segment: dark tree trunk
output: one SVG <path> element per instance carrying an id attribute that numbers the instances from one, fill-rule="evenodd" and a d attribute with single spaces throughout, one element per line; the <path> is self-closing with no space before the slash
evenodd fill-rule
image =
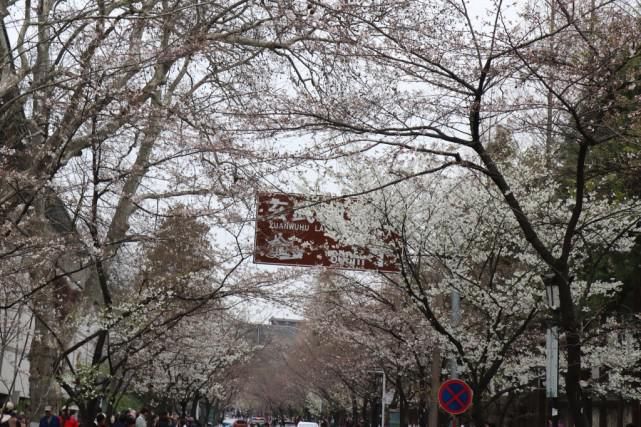
<path id="1" fill-rule="evenodd" d="M 368 409 L 369 405 L 368 404 L 368 400 L 365 398 L 363 398 L 362 413 L 363 425 L 365 426 L 369 426 L 371 425 L 369 421 L 370 418 L 368 414 Z"/>
<path id="2" fill-rule="evenodd" d="M 29 385 L 31 400 L 31 411 L 30 415 L 31 419 L 37 419 L 42 414 L 44 406 L 53 402 L 60 400 L 60 395 L 56 381 L 51 373 L 53 372 L 53 365 L 58 351 L 52 341 L 51 334 L 42 321 L 36 317 L 34 335 L 35 337 L 32 341 L 29 355 L 30 367 Z"/>
<path id="3" fill-rule="evenodd" d="M 358 407 L 357 400 L 355 395 L 352 395 L 352 425 L 356 425 L 356 423 L 358 419 Z"/>
<path id="4" fill-rule="evenodd" d="M 210 417 L 210 415 L 212 415 L 213 406 L 214 406 L 211 401 L 207 398 L 205 400 L 204 398 L 205 406 L 204 414 L 205 415 L 201 416 L 200 422 L 201 420 L 201 424 L 206 426 L 209 421 Z"/>
<path id="5" fill-rule="evenodd" d="M 418 423 L 419 427 L 428 427 L 428 412 L 427 408 L 428 402 L 427 396 L 428 390 L 428 385 L 426 381 L 425 374 L 423 370 L 420 371 L 418 402 Z M 434 425 L 429 427 L 435 427 Z"/>
<path id="6" fill-rule="evenodd" d="M 475 426 L 479 427 L 483 427 L 483 424 L 487 421 L 485 418 L 484 409 L 480 400 L 480 395 L 478 399 L 476 393 L 474 393 L 473 403 L 472 408 L 471 417 L 473 421 Z"/>
<path id="7" fill-rule="evenodd" d="M 79 408 L 79 419 L 80 427 L 95 427 L 94 420 L 96 416 L 101 410 L 100 405 L 100 401 L 97 399 L 92 399 L 80 403 Z"/>
<path id="8" fill-rule="evenodd" d="M 587 427 L 587 421 L 583 407 L 583 398 L 580 385 L 582 365 L 580 332 L 579 321 L 577 318 L 576 308 L 572 300 L 572 296 L 570 286 L 571 281 L 568 271 L 567 265 L 562 269 L 556 269 L 562 271 L 562 274 L 557 273 L 552 280 L 554 285 L 558 286 L 559 290 L 560 308 L 559 312 L 561 326 L 566 338 L 566 357 L 568 366 L 565 377 L 566 381 L 566 396 L 568 401 L 570 416 L 575 427 Z"/>
<path id="9" fill-rule="evenodd" d="M 197 391 L 192 399 L 190 411 L 190 415 L 193 419 L 197 419 L 197 412 L 198 406 L 200 399 L 200 395 Z"/>
<path id="10" fill-rule="evenodd" d="M 368 424 L 372 427 L 376 427 L 380 425 L 379 422 L 380 418 L 379 407 L 376 400 L 371 400 L 370 415 L 370 424 Z"/>
<path id="11" fill-rule="evenodd" d="M 408 427 L 409 424 L 408 419 L 409 411 L 409 406 L 405 395 L 403 393 L 399 398 L 399 407 L 400 423 L 400 427 Z"/>

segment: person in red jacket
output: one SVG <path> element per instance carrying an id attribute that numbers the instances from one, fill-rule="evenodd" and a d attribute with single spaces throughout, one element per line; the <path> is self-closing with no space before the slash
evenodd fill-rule
<path id="1" fill-rule="evenodd" d="M 78 423 L 77 413 L 79 409 L 77 405 L 72 405 L 68 407 L 68 417 L 65 419 L 63 427 L 79 427 L 79 421 Z"/>

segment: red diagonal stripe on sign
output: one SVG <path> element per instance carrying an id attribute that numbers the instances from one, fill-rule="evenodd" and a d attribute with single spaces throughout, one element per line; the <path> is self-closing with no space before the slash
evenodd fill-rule
<path id="1" fill-rule="evenodd" d="M 456 401 L 460 406 L 462 409 L 465 405 L 465 403 L 458 397 L 466 393 L 466 391 L 464 388 L 456 394 L 454 394 L 454 392 L 450 387 L 448 390 L 452 395 L 452 396 L 449 400 L 445 402 L 447 406 L 448 405 L 454 401 Z"/>

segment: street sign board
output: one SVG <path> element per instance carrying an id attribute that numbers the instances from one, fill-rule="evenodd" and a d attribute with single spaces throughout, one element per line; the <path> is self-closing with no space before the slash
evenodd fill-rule
<path id="1" fill-rule="evenodd" d="M 310 197 L 301 195 L 281 193 L 257 193 L 256 228 L 254 258 L 254 263 L 300 266 L 322 266 L 333 268 L 360 270 L 375 270 L 387 272 L 398 272 L 399 268 L 396 255 L 390 248 L 393 237 L 381 235 L 376 245 L 365 247 L 340 243 L 328 235 L 326 227 L 319 218 L 323 217 L 321 210 L 326 209 L 335 211 L 349 202 L 349 198 L 333 200 L 317 196 Z M 345 225 L 349 225 L 348 215 L 344 214 L 342 220 Z M 369 230 L 370 235 L 377 235 L 375 230 Z"/>
<path id="2" fill-rule="evenodd" d="M 547 329 L 546 334 L 546 397 L 551 398 L 558 398 L 559 364 L 558 332 L 558 327 L 554 326 Z"/>
<path id="3" fill-rule="evenodd" d="M 439 388 L 438 395 L 439 406 L 445 411 L 453 415 L 458 415 L 467 411 L 472 404 L 473 392 L 468 384 L 458 379 L 451 379 L 444 382 Z"/>

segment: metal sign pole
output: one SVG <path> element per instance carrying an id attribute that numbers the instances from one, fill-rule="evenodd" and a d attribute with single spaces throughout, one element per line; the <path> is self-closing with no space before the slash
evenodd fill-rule
<path id="1" fill-rule="evenodd" d="M 450 297 L 451 299 L 451 316 L 452 326 L 454 327 L 458 326 L 461 317 L 460 310 L 460 296 L 457 290 L 452 289 Z M 449 365 L 450 377 L 455 379 L 458 378 L 458 371 L 456 355 L 454 352 L 449 359 L 448 364 Z"/>
<path id="2" fill-rule="evenodd" d="M 450 294 L 451 304 L 451 316 L 452 326 L 455 327 L 459 324 L 460 318 L 460 296 L 457 290 L 452 289 Z M 450 376 L 451 379 L 458 379 L 458 370 L 456 354 L 454 351 L 450 357 L 448 361 Z M 453 427 L 457 427 L 454 415 L 451 419 L 450 426 Z"/>

